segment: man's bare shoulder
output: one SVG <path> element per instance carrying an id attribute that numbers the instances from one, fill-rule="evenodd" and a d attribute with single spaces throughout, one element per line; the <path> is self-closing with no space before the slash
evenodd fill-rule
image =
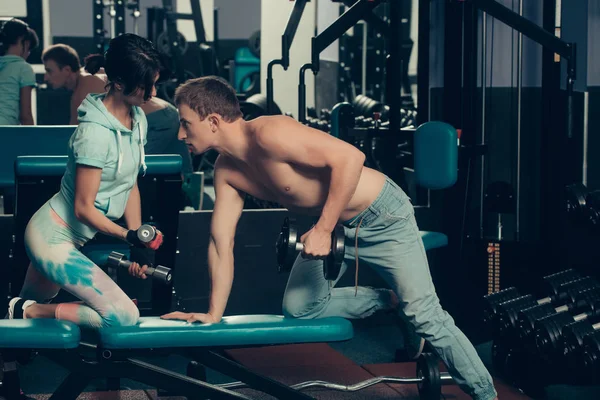
<path id="1" fill-rule="evenodd" d="M 220 154 L 216 159 L 214 164 L 215 178 L 223 183 L 229 181 L 229 177 L 233 174 L 238 171 L 238 169 L 233 160 L 229 157 Z"/>
<path id="2" fill-rule="evenodd" d="M 262 147 L 267 147 L 275 141 L 279 140 L 283 137 L 305 129 L 306 127 L 291 117 L 283 115 L 277 115 L 273 116 L 263 116 L 250 121 L 256 142 Z"/>
<path id="3" fill-rule="evenodd" d="M 88 93 L 101 93 L 105 92 L 106 81 L 101 77 L 103 76 L 93 75 L 87 73 L 81 75 L 79 84 L 77 90 L 85 91 Z"/>

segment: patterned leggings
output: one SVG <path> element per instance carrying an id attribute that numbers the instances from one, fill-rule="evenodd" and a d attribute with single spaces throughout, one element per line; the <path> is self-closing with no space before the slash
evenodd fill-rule
<path id="1" fill-rule="evenodd" d="M 29 222 L 25 232 L 25 247 L 31 263 L 30 263 L 20 297 L 42 303 L 48 302 L 56 296 L 61 288 L 82 300 L 82 303 L 61 303 L 56 309 L 55 318 L 70 321 L 82 326 L 94 328 L 110 326 L 123 326 L 136 324 L 139 317 L 139 310 L 133 302 L 105 272 L 79 251 L 87 239 L 68 226 L 54 211 L 47 202 L 36 213 Z"/>

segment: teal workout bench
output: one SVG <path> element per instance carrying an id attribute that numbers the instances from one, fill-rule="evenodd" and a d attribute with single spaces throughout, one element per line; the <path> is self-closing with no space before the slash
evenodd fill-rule
<path id="1" fill-rule="evenodd" d="M 154 317 L 142 317 L 136 326 L 105 328 L 98 331 L 97 343 L 81 343 L 79 327 L 69 322 L 53 320 L 0 320 L 0 348 L 4 361 L 4 381 L 0 390 L 0 394 L 8 398 L 18 395 L 20 387 L 17 369 L 13 369 L 18 351 L 33 349 L 69 371 L 69 376 L 57 387 L 50 400 L 75 400 L 93 379 L 117 380 L 127 378 L 192 399 L 206 398 L 215 399 L 250 399 L 247 396 L 205 381 L 173 372 L 135 358 L 144 355 L 181 353 L 207 367 L 238 380 L 250 387 L 281 399 L 298 400 L 312 398 L 297 390 L 251 371 L 236 362 L 222 356 L 216 352 L 223 349 L 289 344 L 344 341 L 353 338 L 352 324 L 344 319 L 335 317 L 312 320 L 290 319 L 275 315 L 227 316 L 218 324 L 191 324 L 181 321 L 169 321 Z M 87 349 L 96 350 L 85 356 Z"/>
<path id="2" fill-rule="evenodd" d="M 15 236 L 11 272 L 11 297 L 17 296 L 22 285 L 29 262 L 26 255 L 23 241 L 25 229 L 30 219 L 37 210 L 60 189 L 60 183 L 67 164 L 67 156 L 18 156 L 14 164 L 14 171 L 16 191 L 16 203 L 14 232 Z M 182 161 L 180 155 L 146 155 L 147 170 L 144 176 L 141 171 L 138 180 L 142 204 L 142 219 L 144 223 L 152 223 L 164 233 L 164 243 L 155 253 L 154 263 L 174 268 L 179 218 L 179 211 L 181 204 L 181 173 Z M 151 297 L 149 302 L 140 301 L 139 306 L 142 313 L 149 309 L 156 315 L 171 310 L 172 287 L 154 282 L 140 282 L 135 283 L 138 301 L 142 297 Z M 82 252 L 100 266 L 105 265 L 108 254 L 113 251 L 129 255 L 129 245 L 122 241 L 99 234 L 82 248 Z"/>
<path id="3" fill-rule="evenodd" d="M 14 189 L 15 185 L 14 164 L 18 156 L 31 155 L 67 155 L 67 150 L 68 142 L 76 127 L 76 126 L 65 125 L 63 126 L 0 126 L 0 166 L 0 193 L 4 194 L 5 206 L 5 214 L 12 214 L 14 206 Z"/>

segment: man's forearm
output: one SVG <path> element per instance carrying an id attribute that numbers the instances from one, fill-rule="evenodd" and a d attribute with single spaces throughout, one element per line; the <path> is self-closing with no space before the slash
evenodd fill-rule
<path id="1" fill-rule="evenodd" d="M 135 184 L 131 191 L 125 208 L 124 215 L 125 220 L 127 224 L 128 229 L 132 230 L 136 230 L 140 227 L 142 223 L 141 210 L 141 198 L 137 184 Z"/>
<path id="2" fill-rule="evenodd" d="M 315 227 L 317 229 L 332 232 L 339 220 L 340 215 L 354 194 L 356 190 L 361 174 L 363 168 L 364 158 L 348 160 L 333 167 L 331 171 L 331 179 L 328 196 L 323 208 L 321 215 Z"/>
<path id="3" fill-rule="evenodd" d="M 234 273 L 233 250 L 219 253 L 211 239 L 208 251 L 208 256 L 209 272 L 211 283 L 210 303 L 208 313 L 214 318 L 216 322 L 220 321 L 224 313 L 231 290 Z"/>

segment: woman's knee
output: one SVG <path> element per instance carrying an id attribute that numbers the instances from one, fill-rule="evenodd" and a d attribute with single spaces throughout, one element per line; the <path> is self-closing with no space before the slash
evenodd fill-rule
<path id="1" fill-rule="evenodd" d="M 119 304 L 117 308 L 112 309 L 111 311 L 106 313 L 102 315 L 103 319 L 103 323 L 104 327 L 132 326 L 137 324 L 140 316 L 138 307 L 131 301 L 127 301 L 129 302 L 123 304 Z"/>

